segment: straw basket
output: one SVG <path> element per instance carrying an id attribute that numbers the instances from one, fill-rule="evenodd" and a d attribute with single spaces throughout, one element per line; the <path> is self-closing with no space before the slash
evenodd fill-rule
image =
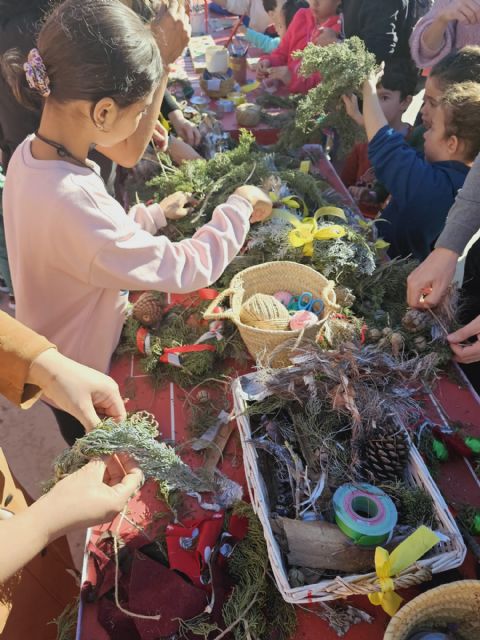
<path id="1" fill-rule="evenodd" d="M 405 640 L 413 633 L 417 631 L 435 629 L 442 630 L 451 626 L 456 638 L 464 640 L 472 640 L 480 638 L 480 581 L 474 580 L 465 580 L 443 585 L 433 589 L 417 597 L 403 606 L 400 610 L 391 620 L 385 633 L 384 640 Z"/>
<path id="2" fill-rule="evenodd" d="M 234 88 L 235 84 L 235 80 L 233 76 L 228 76 L 228 77 L 221 79 L 220 83 L 215 89 L 209 88 L 208 79 L 200 78 L 200 86 L 203 92 L 210 98 L 215 99 L 226 98 L 228 94 L 232 92 Z"/>
<path id="3" fill-rule="evenodd" d="M 266 263 L 250 267 L 235 275 L 228 289 L 221 293 L 210 305 L 203 316 L 207 319 L 228 319 L 235 323 L 250 354 L 255 359 L 266 356 L 270 356 L 268 364 L 273 367 L 289 366 L 290 362 L 288 356 L 291 347 L 303 339 L 314 340 L 331 311 L 338 309 L 333 283 L 311 268 L 294 262 L 279 261 Z M 240 312 L 243 303 L 256 293 L 273 294 L 282 290 L 298 296 L 305 292 L 311 292 L 315 298 L 321 298 L 325 305 L 323 316 L 315 325 L 302 331 L 261 329 L 244 324 L 240 319 Z M 213 311 L 226 297 L 230 298 L 230 309 L 219 312 Z"/>
<path id="4" fill-rule="evenodd" d="M 241 439 L 245 472 L 252 506 L 262 525 L 270 562 L 277 587 L 285 601 L 298 604 L 332 600 L 345 598 L 355 595 L 367 595 L 381 590 L 375 573 L 339 577 L 300 587 L 291 587 L 288 580 L 287 569 L 279 546 L 273 534 L 270 522 L 270 508 L 265 483 L 260 473 L 257 452 L 253 444 L 249 418 L 247 412 L 247 402 L 251 400 L 243 390 L 242 380 L 246 382 L 251 378 L 251 374 L 236 379 L 232 386 L 236 417 Z M 432 496 L 438 525 L 436 529 L 446 536 L 446 540 L 436 545 L 428 557 L 419 561 L 394 578 L 395 590 L 409 587 L 431 579 L 431 575 L 452 569 L 462 564 L 466 554 L 466 549 L 455 521 L 416 448 L 411 446 L 407 479 L 412 484 L 421 487 Z"/>

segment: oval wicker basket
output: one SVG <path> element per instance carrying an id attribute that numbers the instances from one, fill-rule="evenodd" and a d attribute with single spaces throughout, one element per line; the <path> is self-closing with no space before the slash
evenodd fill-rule
<path id="1" fill-rule="evenodd" d="M 338 310 L 333 282 L 309 267 L 295 262 L 279 261 L 252 266 L 234 276 L 228 289 L 221 293 L 210 305 L 203 316 L 208 320 L 219 319 L 228 319 L 235 323 L 250 354 L 254 359 L 267 357 L 269 366 L 277 368 L 291 364 L 288 355 L 291 348 L 298 345 L 302 339 L 314 340 L 323 324 L 332 311 Z M 314 297 L 322 299 L 325 305 L 323 316 L 316 325 L 302 331 L 261 329 L 244 324 L 240 319 L 240 313 L 243 302 L 257 293 L 273 294 L 281 290 L 286 291 L 298 296 L 305 292 L 311 292 Z M 222 304 L 223 299 L 230 297 L 230 309 L 220 312 L 214 312 L 214 308 Z"/>
<path id="2" fill-rule="evenodd" d="M 289 582 L 288 573 L 284 555 L 274 535 L 270 518 L 271 511 L 266 483 L 260 471 L 258 460 L 258 453 L 253 443 L 247 402 L 253 402 L 252 398 L 244 391 L 242 381 L 250 378 L 248 374 L 235 380 L 232 385 L 235 412 L 243 453 L 246 480 L 252 506 L 262 525 L 272 572 L 278 589 L 285 601 L 295 604 L 327 601 L 380 592 L 381 588 L 376 572 L 361 574 L 323 578 L 320 582 L 299 587 L 292 587 Z M 406 481 L 412 486 L 418 486 L 431 495 L 435 507 L 436 529 L 445 535 L 445 540 L 439 543 L 429 555 L 409 567 L 393 578 L 395 590 L 406 588 L 430 580 L 432 575 L 458 567 L 463 563 L 466 553 L 466 548 L 456 523 L 443 497 L 436 486 L 422 458 L 413 444 L 410 449 Z M 385 636 L 384 640 L 397 640 L 397 636 Z M 470 636 L 470 640 L 480 636 Z"/>
<path id="3" fill-rule="evenodd" d="M 209 88 L 208 80 L 204 78 L 200 78 L 200 86 L 203 92 L 210 98 L 215 99 L 226 98 L 229 93 L 234 89 L 235 84 L 235 80 L 232 75 L 221 80 L 218 88 L 214 89 Z"/>
<path id="4" fill-rule="evenodd" d="M 472 640 L 480 638 L 480 581 L 474 580 L 464 580 L 443 585 L 428 591 L 404 605 L 391 620 L 385 633 L 384 640 L 405 640 L 416 631 L 428 630 L 432 627 L 442 631 L 450 625 L 455 637 L 462 640 Z"/>

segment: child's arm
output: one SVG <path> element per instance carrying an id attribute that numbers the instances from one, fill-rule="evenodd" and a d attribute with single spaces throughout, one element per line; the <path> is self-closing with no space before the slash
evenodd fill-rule
<path id="1" fill-rule="evenodd" d="M 280 38 L 278 37 L 273 38 L 265 34 L 261 33 L 247 27 L 245 34 L 246 39 L 252 44 L 263 51 L 268 54 L 277 49 L 280 43 Z"/>
<path id="2" fill-rule="evenodd" d="M 269 198 L 255 187 L 242 186 L 226 202 L 215 209 L 211 221 L 196 232 L 193 237 L 179 242 L 172 242 L 164 236 L 153 236 L 126 218 L 121 229 L 116 222 L 106 233 L 104 216 L 100 221 L 99 231 L 108 239 L 98 250 L 89 270 L 89 283 L 102 288 L 139 290 L 148 289 L 174 293 L 187 293 L 209 285 L 217 280 L 243 245 L 251 223 L 271 213 L 272 206 Z M 263 213 L 257 213 L 263 206 Z"/>
<path id="3" fill-rule="evenodd" d="M 383 74 L 383 70 L 377 74 L 373 74 L 364 82 L 363 89 L 363 119 L 368 141 L 370 142 L 379 130 L 388 125 L 388 122 L 384 114 L 379 101 L 377 93 L 377 85 L 380 79 Z"/>

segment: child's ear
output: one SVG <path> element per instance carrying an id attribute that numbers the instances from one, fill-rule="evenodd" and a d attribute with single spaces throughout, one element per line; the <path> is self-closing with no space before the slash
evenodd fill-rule
<path id="1" fill-rule="evenodd" d="M 450 135 L 447 139 L 447 147 L 448 153 L 452 156 L 457 155 L 461 152 L 464 145 L 462 141 L 458 137 L 454 135 Z"/>
<path id="2" fill-rule="evenodd" d="M 110 130 L 118 114 L 118 106 L 112 98 L 107 97 L 100 100 L 94 105 L 92 112 L 92 119 L 95 125 L 99 130 L 106 131 Z"/>

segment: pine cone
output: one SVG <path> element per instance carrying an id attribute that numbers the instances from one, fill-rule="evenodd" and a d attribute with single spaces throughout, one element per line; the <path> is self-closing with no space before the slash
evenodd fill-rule
<path id="1" fill-rule="evenodd" d="M 375 483 L 387 481 L 394 481 L 403 477 L 408 462 L 409 450 L 409 441 L 407 435 L 404 430 L 391 422 L 387 422 L 375 428 L 372 436 L 365 446 L 362 464 L 364 475 L 369 482 Z"/>
<path id="2" fill-rule="evenodd" d="M 132 314 L 134 318 L 144 326 L 151 327 L 159 323 L 163 316 L 163 310 L 165 306 L 165 297 L 162 293 L 156 292 L 143 292 L 133 306 Z"/>
<path id="3" fill-rule="evenodd" d="M 415 309 L 409 309 L 405 314 L 402 320 L 402 324 L 405 329 L 411 333 L 417 333 L 426 330 L 430 326 L 431 322 L 430 317 L 427 312 Z"/>

